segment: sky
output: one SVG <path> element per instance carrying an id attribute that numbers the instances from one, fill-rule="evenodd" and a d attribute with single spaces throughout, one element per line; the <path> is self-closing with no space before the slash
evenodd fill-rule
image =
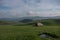
<path id="1" fill-rule="evenodd" d="M 60 0 L 0 0 L 0 18 L 8 18 L 21 17 L 25 17 L 28 16 L 26 17 L 31 16 L 36 16 L 49 17 L 56 16 L 60 16 Z"/>

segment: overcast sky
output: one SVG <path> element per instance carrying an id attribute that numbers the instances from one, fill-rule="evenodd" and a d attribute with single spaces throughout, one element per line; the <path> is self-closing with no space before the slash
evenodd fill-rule
<path id="1" fill-rule="evenodd" d="M 60 0 L 0 0 L 0 18 L 6 18 L 10 17 L 8 18 L 13 17 L 22 17 L 25 16 L 23 17 L 28 16 L 41 16 L 45 17 L 52 16 L 60 16 Z"/>

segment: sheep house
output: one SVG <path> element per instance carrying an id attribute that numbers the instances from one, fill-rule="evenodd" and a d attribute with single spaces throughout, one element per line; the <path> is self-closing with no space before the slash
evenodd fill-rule
<path id="1" fill-rule="evenodd" d="M 35 23 L 35 26 L 40 27 L 38 26 L 43 26 L 43 24 L 39 22 Z"/>

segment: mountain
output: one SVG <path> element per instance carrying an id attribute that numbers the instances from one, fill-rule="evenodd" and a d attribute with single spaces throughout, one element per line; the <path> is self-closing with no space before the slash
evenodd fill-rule
<path id="1" fill-rule="evenodd" d="M 0 18 L 0 20 L 5 21 L 13 21 L 17 19 L 18 18 Z"/>
<path id="2" fill-rule="evenodd" d="M 46 17 L 42 17 L 37 16 L 33 17 L 26 17 L 14 18 L 0 18 L 0 20 L 3 20 L 6 21 L 4 20 L 8 21 L 6 20 L 11 21 L 17 21 L 25 19 L 31 19 L 36 20 L 47 19 Z"/>
<path id="3" fill-rule="evenodd" d="M 32 17 L 22 17 L 18 19 L 31 19 L 36 20 L 47 19 L 49 17 L 43 17 L 36 16 Z"/>
<path id="4" fill-rule="evenodd" d="M 49 17 L 45 17 L 35 16 L 34 17 L 32 16 L 30 17 L 26 17 L 14 18 L 0 18 L 0 20 L 4 20 L 13 21 L 17 21 L 25 19 L 31 19 L 36 20 L 47 19 L 60 19 L 60 16 Z"/>
<path id="5" fill-rule="evenodd" d="M 56 19 L 60 19 L 60 16 L 53 16 L 55 17 L 51 17 L 49 18 Z"/>
<path id="6" fill-rule="evenodd" d="M 60 16 L 56 16 L 55 18 L 59 18 L 60 20 Z"/>

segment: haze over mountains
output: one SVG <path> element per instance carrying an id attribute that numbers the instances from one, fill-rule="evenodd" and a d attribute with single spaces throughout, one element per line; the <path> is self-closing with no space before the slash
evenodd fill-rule
<path id="1" fill-rule="evenodd" d="M 24 19 L 31 19 L 36 20 L 47 19 L 60 19 L 60 16 L 56 16 L 50 17 L 43 17 L 36 16 L 32 17 L 26 17 L 14 18 L 0 18 L 0 20 L 8 20 L 12 21 L 15 20 L 16 21 Z"/>

